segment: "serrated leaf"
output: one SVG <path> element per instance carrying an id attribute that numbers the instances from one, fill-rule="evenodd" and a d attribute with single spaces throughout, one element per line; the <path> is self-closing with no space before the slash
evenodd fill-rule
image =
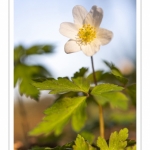
<path id="1" fill-rule="evenodd" d="M 106 92 L 108 93 L 103 93 L 99 95 L 94 96 L 96 101 L 100 104 L 103 105 L 107 103 L 111 103 L 109 104 L 114 108 L 119 108 L 125 110 L 127 109 L 128 103 L 128 99 L 123 93 L 119 92 Z"/>
<path id="2" fill-rule="evenodd" d="M 122 77 L 123 75 L 122 74 L 117 67 L 114 67 L 116 66 L 112 63 L 106 62 L 108 61 L 103 61 L 111 70 L 114 75 Z"/>
<path id="3" fill-rule="evenodd" d="M 116 76 L 122 77 L 122 75 L 118 69 L 114 68 L 112 68 L 111 73 Z"/>
<path id="4" fill-rule="evenodd" d="M 52 78 L 51 79 L 47 79 L 41 82 L 34 82 L 32 83 L 33 85 L 41 90 L 51 90 L 50 94 L 56 94 L 65 92 L 74 91 L 78 91 L 77 89 L 79 88 L 72 82 L 68 79 L 64 78 L 58 78 L 58 80 L 56 80 Z"/>
<path id="5" fill-rule="evenodd" d="M 87 93 L 89 89 L 90 85 L 86 81 L 86 79 L 80 77 L 75 79 L 71 79 L 75 81 L 73 82 L 66 78 L 58 78 L 58 80 L 53 79 L 53 78 L 45 80 L 41 82 L 37 82 L 35 81 L 32 83 L 33 85 L 41 90 L 51 90 L 50 93 L 51 94 L 55 94 L 69 92 L 71 91 L 76 92 L 83 92 Z"/>
<path id="6" fill-rule="evenodd" d="M 117 79 L 122 83 L 124 84 L 122 85 L 126 85 L 126 84 L 128 81 L 128 79 L 124 77 L 117 67 L 112 63 L 110 63 L 106 61 L 103 62 L 110 68 L 111 72 L 116 78 Z"/>
<path id="7" fill-rule="evenodd" d="M 80 107 L 81 104 L 85 102 L 86 98 L 87 97 L 76 97 L 74 98 L 64 98 L 55 102 L 51 107 L 47 109 L 44 113 L 46 115 L 43 119 L 42 122 L 39 123 L 37 127 L 36 127 L 31 131 L 28 133 L 31 135 L 38 135 L 43 134 L 47 135 L 51 133 L 53 131 L 59 131 L 60 134 L 60 131 L 64 126 L 68 120 L 69 120 L 71 116 L 78 107 Z"/>
<path id="8" fill-rule="evenodd" d="M 75 75 L 73 77 L 75 78 L 80 77 L 84 77 L 85 74 L 88 70 L 88 68 L 81 67 L 83 68 L 79 69 L 79 71 L 73 74 Z"/>
<path id="9" fill-rule="evenodd" d="M 92 95 L 96 96 L 97 95 L 101 95 L 102 93 L 111 92 L 120 91 L 124 89 L 123 87 L 117 85 L 111 84 L 100 84 L 96 86 L 95 86 L 91 92 Z"/>
<path id="10" fill-rule="evenodd" d="M 101 84 L 99 85 L 94 87 L 92 91 L 91 92 L 91 93 L 94 97 L 97 102 L 102 105 L 106 104 L 108 102 L 110 103 L 112 107 L 115 107 L 123 109 L 127 109 L 127 100 L 128 100 L 126 96 L 122 93 L 121 92 L 117 92 L 115 91 L 120 91 L 124 89 L 123 87 L 117 85 L 111 84 Z"/>
<path id="11" fill-rule="evenodd" d="M 21 64 L 17 65 L 14 69 L 14 84 L 15 86 L 17 82 L 19 79 L 21 83 L 19 85 L 20 94 L 25 94 L 26 96 L 30 96 L 32 98 L 36 100 L 38 100 L 39 94 L 40 92 L 31 84 L 32 80 L 32 78 L 38 75 L 40 76 L 44 75 L 40 72 L 44 69 L 40 66 L 29 66 Z"/>
<path id="12" fill-rule="evenodd" d="M 91 146 L 88 142 L 86 142 L 82 136 L 78 134 L 78 135 L 75 141 L 75 145 L 73 145 L 73 150 L 95 150 L 95 148 Z"/>
<path id="13" fill-rule="evenodd" d="M 84 127 L 85 123 L 85 122 L 87 118 L 85 110 L 86 105 L 87 107 L 86 102 L 82 103 L 74 112 L 72 118 L 72 125 L 73 129 L 77 132 L 79 131 Z"/>
<path id="14" fill-rule="evenodd" d="M 111 134 L 109 141 L 109 150 L 115 150 L 113 149 L 120 150 L 124 150 L 124 149 L 127 145 L 127 141 L 126 140 L 128 136 L 128 129 L 127 128 L 121 129 L 119 133 L 118 134 L 115 130 L 115 132 Z"/>
<path id="15" fill-rule="evenodd" d="M 87 79 L 80 77 L 76 78 L 72 78 L 72 80 L 74 83 L 75 84 L 81 89 L 82 89 L 83 92 L 88 93 L 90 86 L 89 81 Z"/>
<path id="16" fill-rule="evenodd" d="M 106 140 L 104 138 L 100 137 L 98 137 L 97 144 L 98 147 L 102 150 L 124 150 L 127 145 L 127 140 L 126 142 L 128 135 L 128 129 L 126 128 L 122 129 L 121 129 L 119 133 L 115 131 L 116 132 L 113 132 L 110 136 L 109 143 L 109 147 L 107 144 Z"/>
<path id="17" fill-rule="evenodd" d="M 101 137 L 98 137 L 97 144 L 98 147 L 102 150 L 109 150 L 107 143 L 105 139 Z"/>
<path id="18" fill-rule="evenodd" d="M 36 88 L 30 84 L 31 80 L 29 79 L 27 80 L 25 79 L 24 78 L 20 84 L 20 86 L 19 90 L 21 95 L 25 94 L 27 97 L 30 97 L 34 99 L 34 100 L 38 100 L 39 98 L 40 93 L 38 89 L 37 91 L 37 88 Z"/>
<path id="19" fill-rule="evenodd" d="M 95 71 L 96 81 L 99 82 L 101 78 L 103 71 Z M 90 83 L 94 83 L 95 82 L 93 78 L 93 73 L 92 73 L 88 75 L 87 78 L 88 79 Z"/>
<path id="20" fill-rule="evenodd" d="M 29 48 L 29 49 L 22 46 L 23 45 L 18 45 L 20 46 L 15 47 L 14 52 L 14 85 L 15 87 L 18 82 L 19 87 L 19 91 L 21 95 L 23 94 L 28 97 L 32 98 L 36 100 L 38 100 L 40 91 L 37 89 L 32 85 L 31 84 L 33 78 L 38 77 L 49 77 L 51 76 L 49 72 L 43 67 L 39 65 L 31 65 L 33 66 L 26 65 L 26 63 L 25 61 L 28 55 L 33 54 L 39 54 L 48 52 L 52 51 L 52 46 L 50 45 L 44 45 L 46 46 L 39 45 L 35 45 Z"/>
<path id="21" fill-rule="evenodd" d="M 62 120 L 60 124 L 57 124 L 57 127 L 54 132 L 55 136 L 57 136 L 61 134 L 63 130 L 63 129 L 68 122 L 69 120 L 68 116 L 67 118 L 63 119 L 65 120 Z"/>

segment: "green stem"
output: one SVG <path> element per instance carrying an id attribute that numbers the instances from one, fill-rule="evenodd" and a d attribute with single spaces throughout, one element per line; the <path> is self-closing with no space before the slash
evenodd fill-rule
<path id="1" fill-rule="evenodd" d="M 103 111 L 102 107 L 99 103 L 99 115 L 100 129 L 100 136 L 104 138 L 104 133 L 105 135 L 104 130 L 104 124 Z M 91 55 L 91 60 L 93 73 L 93 77 L 95 85 L 96 87 L 97 84 L 95 72 L 94 67 L 93 57 Z"/>

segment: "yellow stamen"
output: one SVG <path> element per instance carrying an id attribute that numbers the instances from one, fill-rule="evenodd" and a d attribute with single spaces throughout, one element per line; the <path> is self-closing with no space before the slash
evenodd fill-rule
<path id="1" fill-rule="evenodd" d="M 86 44 L 84 45 L 91 43 L 96 37 L 96 29 L 90 25 L 88 23 L 87 25 L 83 25 L 83 27 L 79 29 L 78 35 L 79 39 L 78 43 L 79 41 L 80 43 L 81 44 Z"/>

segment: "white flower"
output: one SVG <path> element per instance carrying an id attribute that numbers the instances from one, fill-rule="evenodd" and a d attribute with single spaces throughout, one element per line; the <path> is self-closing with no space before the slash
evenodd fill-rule
<path id="1" fill-rule="evenodd" d="M 74 23 L 65 22 L 61 23 L 60 28 L 60 30 L 59 30 L 61 34 L 71 39 L 66 43 L 64 48 L 66 53 L 70 53 L 77 52 L 81 50 L 82 50 L 85 55 L 90 56 L 94 55 L 97 51 L 99 51 L 101 45 L 103 45 L 108 44 L 111 40 L 113 36 L 113 33 L 110 31 L 99 27 L 103 17 L 103 10 L 100 8 L 96 6 L 93 6 L 90 11 L 91 12 L 87 12 L 87 10 L 83 7 L 78 5 L 74 7 L 72 11 L 74 20 Z"/>

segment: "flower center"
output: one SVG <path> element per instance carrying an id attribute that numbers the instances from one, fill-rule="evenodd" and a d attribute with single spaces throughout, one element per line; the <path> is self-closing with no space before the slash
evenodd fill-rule
<path id="1" fill-rule="evenodd" d="M 96 29 L 90 25 L 88 23 L 87 25 L 83 25 L 83 27 L 79 29 L 78 36 L 80 39 L 81 44 L 88 44 L 92 42 L 96 37 Z"/>

